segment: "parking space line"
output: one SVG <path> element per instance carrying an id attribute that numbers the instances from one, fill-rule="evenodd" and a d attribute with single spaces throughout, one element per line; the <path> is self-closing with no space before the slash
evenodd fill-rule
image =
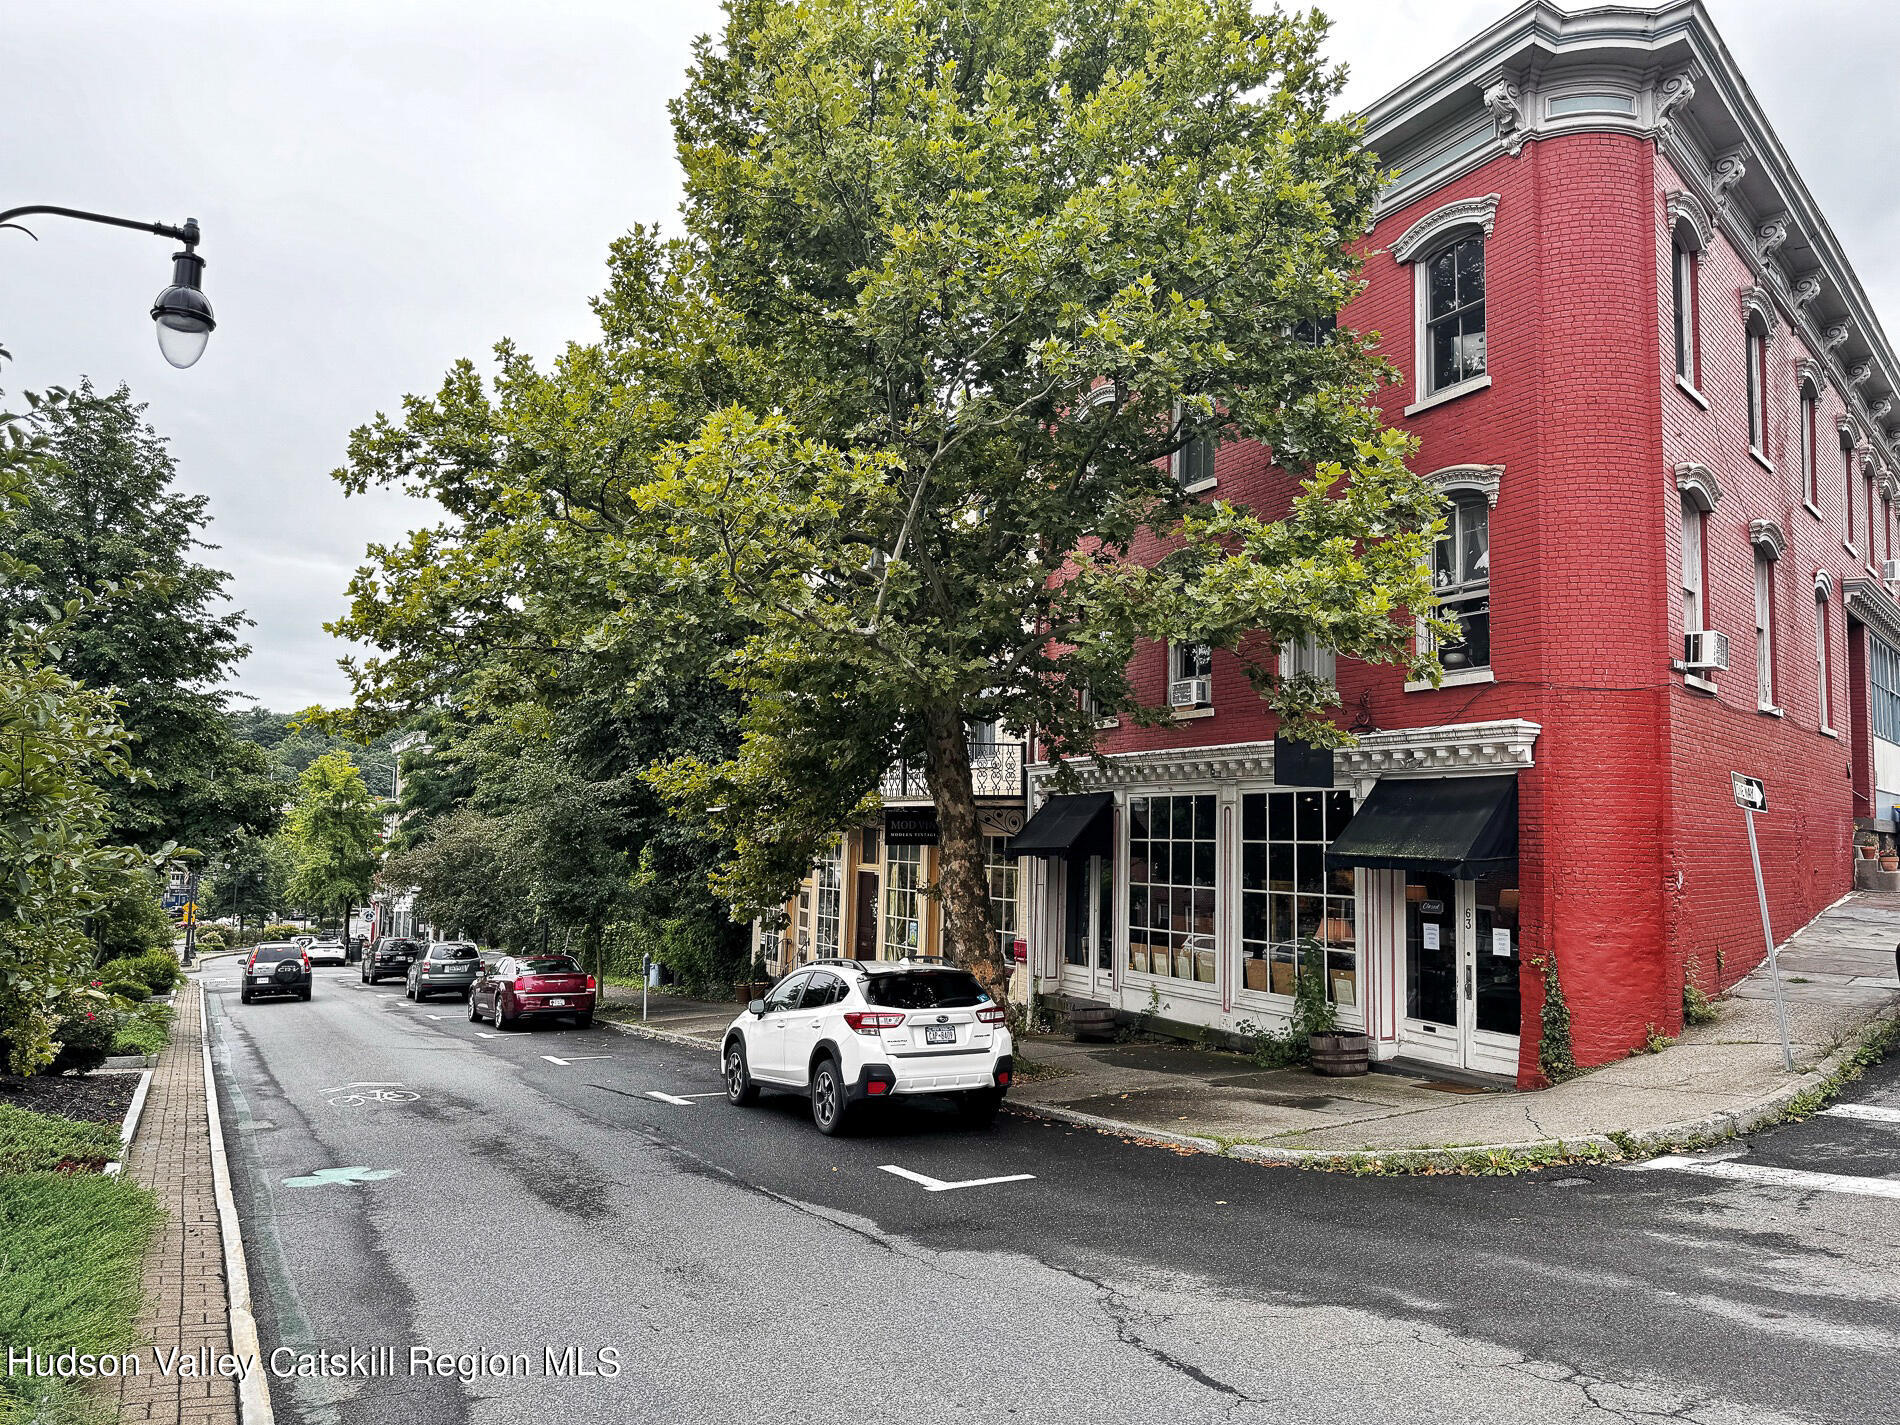
<path id="1" fill-rule="evenodd" d="M 692 1098 L 673 1095 L 655 1090 L 646 1091 L 646 1096 L 655 1100 L 681 1106 L 691 1106 Z"/>
<path id="2" fill-rule="evenodd" d="M 914 1182 L 931 1192 L 939 1192 L 1028 1180 L 1032 1180 L 1036 1176 L 1031 1174 L 1015 1174 L 960 1181 L 948 1181 L 939 1179 L 895 1165 L 880 1165 L 881 1170 Z"/>
<path id="3" fill-rule="evenodd" d="M 1835 1104 L 1820 1111 L 1825 1115 L 1858 1120 L 1900 1124 L 1900 1108 L 1854 1103 Z"/>
<path id="4" fill-rule="evenodd" d="M 1776 1167 L 1764 1164 L 1730 1159 L 1709 1160 L 1675 1155 L 1667 1155 L 1646 1162 L 1627 1165 L 1627 1171 L 1668 1170 L 1802 1191 L 1818 1191 L 1854 1195 L 1900 1199 L 1900 1179 L 1872 1178 Z"/>

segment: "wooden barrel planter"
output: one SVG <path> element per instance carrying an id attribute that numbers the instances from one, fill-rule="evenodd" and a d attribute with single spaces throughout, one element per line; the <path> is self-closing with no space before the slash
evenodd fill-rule
<path id="1" fill-rule="evenodd" d="M 1330 1077 L 1346 1077 L 1368 1074 L 1370 1065 L 1369 1040 L 1365 1034 L 1351 1031 L 1336 1031 L 1309 1035 L 1309 1042 L 1313 1070 L 1319 1075 Z"/>
<path id="2" fill-rule="evenodd" d="M 1077 1003 L 1070 1006 L 1068 1012 L 1072 1037 L 1079 1042 L 1103 1042 L 1113 1039 L 1116 1024 L 1115 1012 L 1109 1005 L 1094 1003 Z"/>

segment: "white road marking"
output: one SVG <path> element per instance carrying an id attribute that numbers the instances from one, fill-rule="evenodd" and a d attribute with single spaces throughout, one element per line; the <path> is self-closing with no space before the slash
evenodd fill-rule
<path id="1" fill-rule="evenodd" d="M 647 1097 L 660 1101 L 680 1106 L 691 1106 L 692 1100 L 689 1098 L 668 1094 L 657 1090 L 645 1092 Z"/>
<path id="2" fill-rule="evenodd" d="M 881 1170 L 899 1176 L 923 1186 L 927 1191 L 938 1192 L 1034 1179 L 1035 1175 L 1029 1174 L 1008 1175 L 953 1182 L 942 1180 L 895 1165 L 881 1165 Z"/>
<path id="3" fill-rule="evenodd" d="M 488 1038 L 498 1037 L 495 1034 L 483 1031 L 476 1031 L 477 1037 Z"/>
<path id="4" fill-rule="evenodd" d="M 1900 1179 L 1861 1177 L 1783 1168 L 1745 1161 L 1726 1159 L 1715 1160 L 1671 1155 L 1629 1166 L 1629 1171 L 1670 1170 L 1801 1191 L 1818 1191 L 1883 1198 L 1900 1199 Z"/>
<path id="5" fill-rule="evenodd" d="M 1900 1124 L 1900 1108 L 1854 1103 L 1835 1104 L 1821 1112 L 1826 1115 L 1868 1121 Z"/>
<path id="6" fill-rule="evenodd" d="M 567 1059 L 549 1055 L 540 1056 L 549 1063 L 565 1066 L 569 1065 L 571 1061 Z"/>
<path id="7" fill-rule="evenodd" d="M 433 1020 L 442 1020 L 448 1017 L 446 1016 L 434 1014 L 430 1014 L 425 1016 Z"/>
<path id="8" fill-rule="evenodd" d="M 354 1088 L 398 1088 L 402 1086 L 402 1081 L 352 1081 L 352 1082 L 319 1091 L 325 1094 L 341 1093 Z"/>
<path id="9" fill-rule="evenodd" d="M 681 1096 L 687 1099 L 695 1099 L 717 1097 L 726 1097 L 726 1092 L 722 1090 L 703 1093 Z"/>

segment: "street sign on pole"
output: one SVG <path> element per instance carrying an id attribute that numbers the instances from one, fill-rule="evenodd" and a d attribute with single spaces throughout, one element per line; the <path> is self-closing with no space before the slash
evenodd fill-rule
<path id="1" fill-rule="evenodd" d="M 1789 1023 L 1778 961 L 1777 949 L 1772 931 L 1754 822 L 1756 815 L 1767 810 L 1765 786 L 1761 780 L 1731 771 L 1731 781 L 1735 802 L 1744 812 L 1773 992 L 1783 1051 L 1784 1067 L 1791 1072 L 1794 1067 Z"/>

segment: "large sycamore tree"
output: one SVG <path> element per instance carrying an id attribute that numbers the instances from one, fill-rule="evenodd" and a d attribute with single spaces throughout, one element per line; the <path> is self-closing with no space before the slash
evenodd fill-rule
<path id="1" fill-rule="evenodd" d="M 1347 657 L 1430 668 L 1413 646 L 1414 615 L 1432 607 L 1424 563 L 1438 506 L 1371 404 L 1392 373 L 1359 334 L 1326 329 L 1352 293 L 1381 175 L 1353 120 L 1328 116 L 1343 76 L 1322 62 L 1323 20 L 1221 0 L 729 0 L 723 32 L 702 42 L 673 119 L 687 188 L 678 238 L 639 230 L 616 245 L 599 346 L 573 349 L 544 376 L 506 346 L 492 396 L 464 365 L 435 397 L 356 434 L 347 484 L 397 480 L 460 506 L 461 527 L 376 553 L 345 626 L 395 654 L 358 672 L 371 699 L 427 690 L 411 673 L 444 644 L 640 649 L 715 677 L 742 698 L 736 750 L 679 752 L 651 774 L 678 806 L 717 825 L 731 849 L 718 884 L 741 911 L 775 904 L 833 836 L 871 805 L 881 770 L 899 755 L 926 765 L 939 820 L 947 951 L 998 983 L 966 726 L 994 719 L 1043 741 L 1058 760 L 1089 755 L 1101 711 L 1164 717 L 1137 704 L 1126 670 L 1142 640 L 1174 637 L 1234 650 L 1286 733 L 1337 744 L 1330 685 L 1278 676 L 1274 646 L 1312 638 Z M 1261 512 L 1183 496 L 1169 463 L 1189 442 L 1259 441 L 1299 487 Z M 595 614 L 558 629 L 556 589 Z"/>

